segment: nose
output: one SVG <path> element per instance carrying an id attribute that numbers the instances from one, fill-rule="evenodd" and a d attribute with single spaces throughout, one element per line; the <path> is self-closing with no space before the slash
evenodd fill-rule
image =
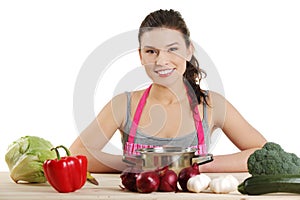
<path id="1" fill-rule="evenodd" d="M 159 52 L 159 53 L 156 58 L 156 63 L 154 64 L 161 66 L 165 66 L 169 64 L 169 59 L 168 52 L 162 50 L 160 51 Z"/>

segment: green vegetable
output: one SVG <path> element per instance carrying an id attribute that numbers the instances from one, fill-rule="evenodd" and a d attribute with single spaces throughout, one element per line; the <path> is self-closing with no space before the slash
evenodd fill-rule
<path id="1" fill-rule="evenodd" d="M 253 176 L 246 179 L 238 187 L 238 191 L 243 194 L 255 195 L 259 195 L 263 194 L 280 192 L 295 193 L 300 193 L 300 175 L 262 175 L 260 176 Z"/>
<path id="2" fill-rule="evenodd" d="M 5 156 L 5 160 L 9 168 L 10 172 L 10 176 L 15 182 L 22 181 L 33 183 L 33 182 L 37 183 L 46 182 L 46 178 L 45 178 L 42 165 L 43 165 L 44 161 L 48 159 L 52 159 L 56 158 L 55 152 L 50 150 L 52 148 L 52 144 L 48 141 L 39 137 L 33 136 L 26 136 L 20 138 L 12 143 L 8 148 L 7 152 Z"/>
<path id="3" fill-rule="evenodd" d="M 294 153 L 290 153 L 286 152 L 282 149 L 280 145 L 272 142 L 267 142 L 263 147 L 262 149 L 258 150 L 255 151 L 248 159 L 247 166 L 248 164 L 248 172 L 254 176 L 261 175 L 274 175 L 291 174 L 295 174 L 300 175 L 300 158 L 297 157 Z"/>

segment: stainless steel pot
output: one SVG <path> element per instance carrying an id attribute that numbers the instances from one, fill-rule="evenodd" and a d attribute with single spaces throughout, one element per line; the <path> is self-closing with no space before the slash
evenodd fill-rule
<path id="1" fill-rule="evenodd" d="M 124 161 L 133 164 L 137 167 L 143 170 L 154 170 L 165 166 L 169 166 L 169 168 L 173 170 L 177 173 L 183 168 L 191 166 L 195 162 L 199 165 L 211 162 L 213 158 L 212 154 L 199 155 L 195 155 L 196 149 L 192 148 L 170 147 L 156 147 L 154 148 L 148 148 L 138 149 L 137 151 L 141 155 L 133 157 L 124 156 Z"/>

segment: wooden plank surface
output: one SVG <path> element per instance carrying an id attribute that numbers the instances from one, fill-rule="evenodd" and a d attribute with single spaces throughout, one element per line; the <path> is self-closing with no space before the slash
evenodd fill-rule
<path id="1" fill-rule="evenodd" d="M 89 200 L 98 200 L 102 199 L 119 200 L 127 199 L 138 200 L 157 200 L 161 199 L 166 200 L 186 200 L 184 199 L 192 200 L 202 199 L 227 200 L 236 200 L 259 199 L 300 199 L 300 195 L 294 194 L 273 194 L 254 196 L 242 195 L 236 191 L 229 194 L 214 194 L 209 192 L 201 193 L 177 192 L 179 193 L 169 192 L 155 192 L 148 194 L 135 193 L 121 190 L 119 174 L 92 174 L 99 181 L 100 185 L 96 186 L 89 183 L 86 183 L 83 188 L 75 192 L 69 193 L 57 193 L 48 183 L 36 184 L 15 184 L 10 178 L 8 172 L 0 172 L 0 200 L 16 200 L 22 199 L 26 200 L 41 199 L 51 200 L 62 199 L 62 200 L 69 199 L 76 200 L 80 199 Z M 244 179 L 250 175 L 246 173 L 232 173 L 241 183 Z M 210 173 L 206 174 L 212 178 L 225 174 Z"/>

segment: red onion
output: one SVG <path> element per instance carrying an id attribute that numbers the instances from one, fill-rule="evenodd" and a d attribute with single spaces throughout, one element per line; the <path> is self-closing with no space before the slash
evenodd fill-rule
<path id="1" fill-rule="evenodd" d="M 160 182 L 160 178 L 158 173 L 155 171 L 144 171 L 139 174 L 136 180 L 137 191 L 143 193 L 150 193 L 158 190 Z"/>
<path id="2" fill-rule="evenodd" d="M 174 171 L 169 169 L 168 167 L 169 166 L 163 168 L 163 169 L 159 171 L 160 179 L 159 191 L 166 192 L 170 192 L 177 191 L 177 175 Z"/>
<path id="3" fill-rule="evenodd" d="M 141 172 L 141 170 L 133 167 L 131 167 L 126 169 L 121 173 L 120 177 L 123 185 L 126 189 L 127 189 L 131 191 L 136 192 L 137 190 L 136 184 L 136 180 L 138 176 Z"/>
<path id="4" fill-rule="evenodd" d="M 185 168 L 180 171 L 178 177 L 178 181 L 180 186 L 183 191 L 188 191 L 187 186 L 188 179 L 196 175 L 200 174 L 199 167 L 197 163 L 194 163 L 192 166 L 188 167 Z"/>

